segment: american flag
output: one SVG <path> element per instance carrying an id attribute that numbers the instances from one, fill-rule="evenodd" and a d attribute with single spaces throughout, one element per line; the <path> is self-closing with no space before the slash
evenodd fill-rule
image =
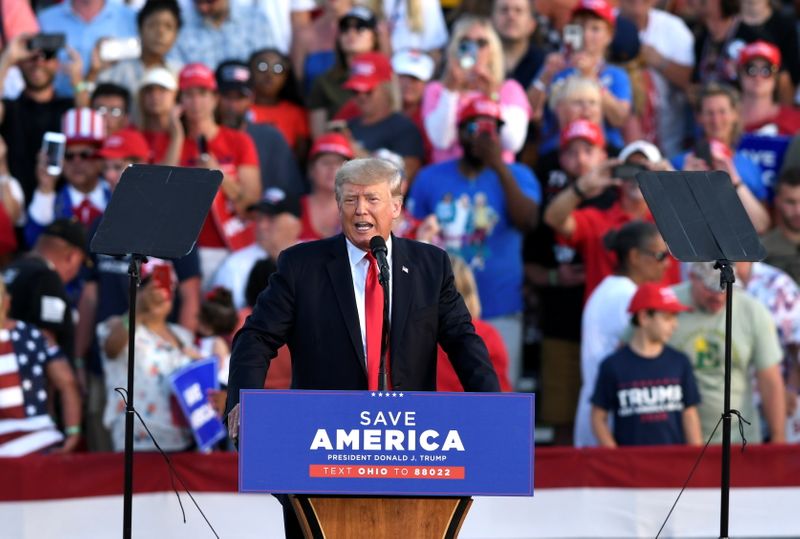
<path id="1" fill-rule="evenodd" d="M 0 329 L 0 457 L 22 456 L 45 448 L 60 442 L 63 438 L 47 412 L 46 367 L 47 362 L 59 356 L 58 347 L 48 347 L 47 343 L 39 330 L 22 322 L 14 322 L 12 326 Z"/>

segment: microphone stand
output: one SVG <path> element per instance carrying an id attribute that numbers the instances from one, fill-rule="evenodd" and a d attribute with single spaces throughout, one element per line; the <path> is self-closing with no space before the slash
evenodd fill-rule
<path id="1" fill-rule="evenodd" d="M 378 377 L 378 391 L 385 391 L 388 387 L 388 374 L 386 371 L 386 358 L 389 348 L 390 322 L 389 314 L 390 304 L 390 280 L 388 267 L 379 267 L 378 275 L 380 284 L 383 290 L 383 295 L 384 299 L 383 306 L 383 317 L 379 366 Z"/>

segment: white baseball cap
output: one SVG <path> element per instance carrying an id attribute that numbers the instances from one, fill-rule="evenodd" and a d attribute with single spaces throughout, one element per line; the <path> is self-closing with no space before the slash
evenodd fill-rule
<path id="1" fill-rule="evenodd" d="M 155 67 L 146 71 L 140 83 L 139 88 L 141 89 L 151 85 L 154 85 L 162 87 L 172 91 L 177 90 L 178 87 L 176 78 L 172 72 L 165 68 L 161 67 Z"/>
<path id="2" fill-rule="evenodd" d="M 662 161 L 663 157 L 661 151 L 653 144 L 644 140 L 637 140 L 624 147 L 618 156 L 621 161 L 625 161 L 634 154 L 639 153 L 643 155 L 646 159 L 652 163 L 658 163 Z"/>
<path id="3" fill-rule="evenodd" d="M 428 82 L 433 75 L 435 65 L 433 59 L 428 55 L 422 52 L 407 50 L 396 52 L 392 57 L 391 63 L 394 72 L 398 75 L 408 75 L 416 78 L 424 82 Z"/>

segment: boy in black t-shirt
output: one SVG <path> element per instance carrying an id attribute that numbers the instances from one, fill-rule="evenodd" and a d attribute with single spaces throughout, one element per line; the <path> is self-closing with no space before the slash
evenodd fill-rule
<path id="1" fill-rule="evenodd" d="M 691 309 L 681 303 L 670 288 L 651 283 L 641 285 L 632 299 L 628 310 L 632 315 L 634 330 L 630 343 L 610 356 L 601 364 L 596 386 L 592 399 L 592 428 L 600 444 L 605 447 L 615 447 L 619 445 L 701 444 L 701 429 L 697 408 L 700 398 L 689 359 L 682 353 L 666 345 L 677 325 L 677 313 Z M 613 417 L 613 435 L 608 423 L 609 414 Z"/>

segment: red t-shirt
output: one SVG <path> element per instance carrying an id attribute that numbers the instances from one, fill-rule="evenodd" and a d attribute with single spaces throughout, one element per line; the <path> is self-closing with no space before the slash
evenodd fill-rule
<path id="1" fill-rule="evenodd" d="M 323 239 L 323 237 L 314 227 L 311 219 L 309 205 L 309 196 L 307 195 L 301 197 L 300 201 L 301 207 L 301 231 L 298 239 L 303 242 Z"/>
<path id="2" fill-rule="evenodd" d="M 770 119 L 759 123 L 747 125 L 744 132 L 751 133 L 757 131 L 770 124 L 774 124 L 778 131 L 778 135 L 792 136 L 800 131 L 800 110 L 794 107 L 781 106 L 776 116 Z"/>
<path id="3" fill-rule="evenodd" d="M 584 208 L 573 211 L 572 215 L 575 220 L 575 229 L 571 238 L 565 242 L 578 250 L 583 260 L 586 278 L 584 302 L 590 296 L 592 292 L 606 276 L 611 275 L 615 270 L 617 263 L 615 254 L 604 247 L 603 240 L 604 236 L 611 230 L 617 229 L 634 219 L 624 211 L 619 202 L 615 202 L 609 209 L 603 210 L 591 207 Z M 667 286 L 681 282 L 679 263 L 670 255 L 670 262 L 662 283 Z M 645 221 L 654 222 L 652 215 L 648 211 Z"/>
<path id="4" fill-rule="evenodd" d="M 283 135 L 290 147 L 294 148 L 298 137 L 310 138 L 310 132 L 307 113 L 306 109 L 294 103 L 287 101 L 282 101 L 275 105 L 253 105 L 250 110 L 251 114 L 251 121 L 254 123 L 268 123 L 274 125 Z"/>
<path id="5" fill-rule="evenodd" d="M 156 164 L 161 163 L 165 156 L 171 140 L 170 134 L 166 131 L 142 131 L 142 134 L 150 146 L 152 162 Z"/>
<path id="6" fill-rule="evenodd" d="M 473 318 L 472 322 L 478 335 L 482 338 L 488 350 L 491 363 L 497 375 L 501 391 L 508 392 L 513 391 L 508 376 L 508 354 L 501 336 L 497 330 L 487 322 Z M 437 360 L 437 391 L 463 392 L 464 389 L 447 355 L 441 347 L 438 347 Z"/>
<path id="7" fill-rule="evenodd" d="M 244 132 L 220 126 L 217 135 L 207 142 L 209 151 L 217 160 L 223 173 L 237 179 L 238 167 L 244 165 L 258 166 L 259 163 L 255 146 L 250 136 Z M 221 234 L 210 215 L 206 218 L 198 239 L 198 245 L 204 247 L 225 247 L 226 245 Z M 188 136 L 184 142 L 181 157 L 181 166 L 196 167 L 199 161 L 199 152 L 196 140 Z"/>

